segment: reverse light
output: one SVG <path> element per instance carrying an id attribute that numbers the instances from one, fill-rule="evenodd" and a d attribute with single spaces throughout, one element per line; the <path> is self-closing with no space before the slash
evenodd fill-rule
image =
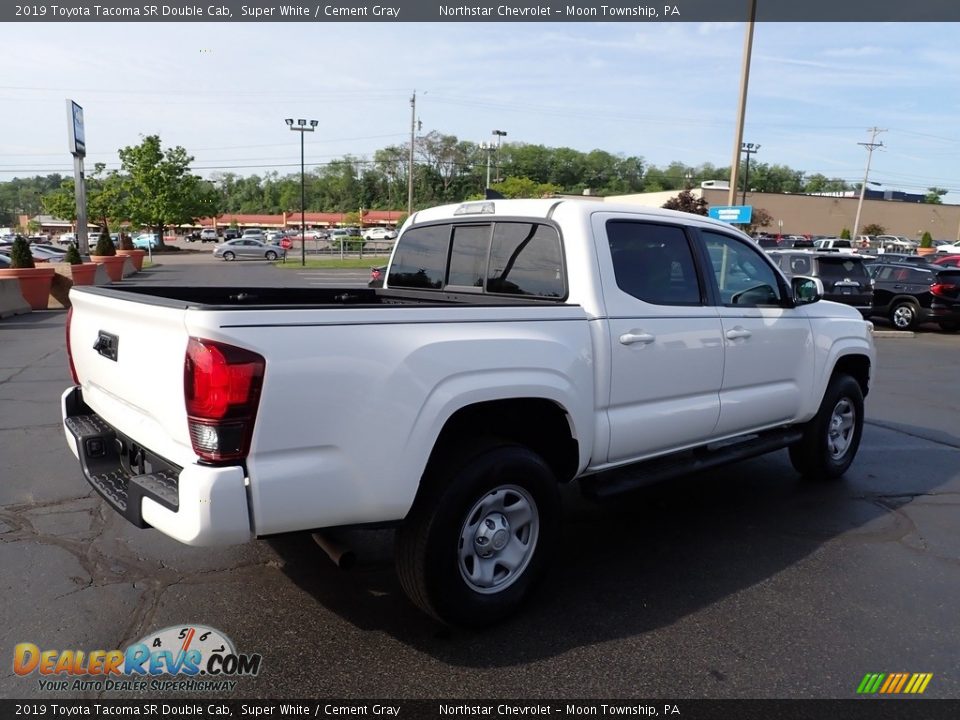
<path id="1" fill-rule="evenodd" d="M 190 337 L 185 355 L 184 370 L 184 393 L 191 443 L 196 454 L 203 459 L 212 462 L 236 461 L 245 458 L 248 453 L 260 395 L 265 367 L 265 358 L 254 352 L 219 342 Z"/>

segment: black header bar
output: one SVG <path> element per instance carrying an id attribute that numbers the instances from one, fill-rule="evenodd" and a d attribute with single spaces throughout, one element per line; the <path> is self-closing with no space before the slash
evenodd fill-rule
<path id="1" fill-rule="evenodd" d="M 744 22 L 749 16 L 750 0 L 673 0 L 669 2 L 632 2 L 621 0 L 474 0 L 445 2 L 436 0 L 385 0 L 378 2 L 359 0 L 282 2 L 278 0 L 231 0 L 157 3 L 116 0 L 65 0 L 61 2 L 5 2 L 0 5 L 0 21 L 7 22 L 307 22 L 318 23 L 341 22 L 632 22 Z M 955 0 L 766 0 L 757 0 L 757 22 L 960 22 L 960 2 Z"/>

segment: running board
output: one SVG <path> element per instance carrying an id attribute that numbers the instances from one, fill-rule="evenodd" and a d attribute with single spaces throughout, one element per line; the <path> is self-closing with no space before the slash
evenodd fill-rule
<path id="1" fill-rule="evenodd" d="M 743 439 L 724 441 L 677 453 L 648 460 L 587 476 L 580 480 L 581 492 L 588 497 L 598 499 L 606 498 L 644 486 L 688 474 L 758 456 L 782 449 L 800 440 L 803 433 L 801 428 L 791 427 L 748 436 Z"/>

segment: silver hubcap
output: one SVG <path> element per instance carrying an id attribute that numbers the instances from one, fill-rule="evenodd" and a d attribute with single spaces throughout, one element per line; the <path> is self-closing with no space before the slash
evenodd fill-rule
<path id="1" fill-rule="evenodd" d="M 461 576 L 471 589 L 481 594 L 490 594 L 502 591 L 514 583 L 524 572 L 534 553 L 539 533 L 539 518 L 535 502 L 527 491 L 515 485 L 506 485 L 495 488 L 475 503 L 467 515 L 459 536 L 458 561 Z"/>
<path id="2" fill-rule="evenodd" d="M 893 315 L 893 323 L 899 328 L 906 328 L 911 324 L 913 317 L 913 310 L 908 306 L 901 306 L 896 308 Z"/>
<path id="3" fill-rule="evenodd" d="M 827 439 L 828 449 L 832 460 L 841 460 L 850 447 L 852 442 L 856 420 L 856 411 L 849 398 L 841 398 L 834 407 L 830 420 Z"/>

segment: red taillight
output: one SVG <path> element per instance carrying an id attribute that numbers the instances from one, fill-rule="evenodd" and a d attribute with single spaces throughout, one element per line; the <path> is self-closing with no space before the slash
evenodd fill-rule
<path id="1" fill-rule="evenodd" d="M 960 295 L 960 286 L 953 283 L 948 283 L 938 282 L 931 285 L 930 290 L 933 295 L 946 298 L 955 299 Z"/>
<path id="2" fill-rule="evenodd" d="M 214 462 L 243 459 L 248 454 L 265 368 L 265 360 L 259 354 L 219 342 L 194 338 L 190 338 L 185 355 L 184 376 L 184 391 L 191 441 L 195 452 L 203 459 Z"/>
<path id="3" fill-rule="evenodd" d="M 71 375 L 74 385 L 80 385 L 79 380 L 72 357 L 71 341 L 70 336 L 73 310 L 72 305 L 68 310 L 65 326 L 66 344 L 66 351 Z"/>

